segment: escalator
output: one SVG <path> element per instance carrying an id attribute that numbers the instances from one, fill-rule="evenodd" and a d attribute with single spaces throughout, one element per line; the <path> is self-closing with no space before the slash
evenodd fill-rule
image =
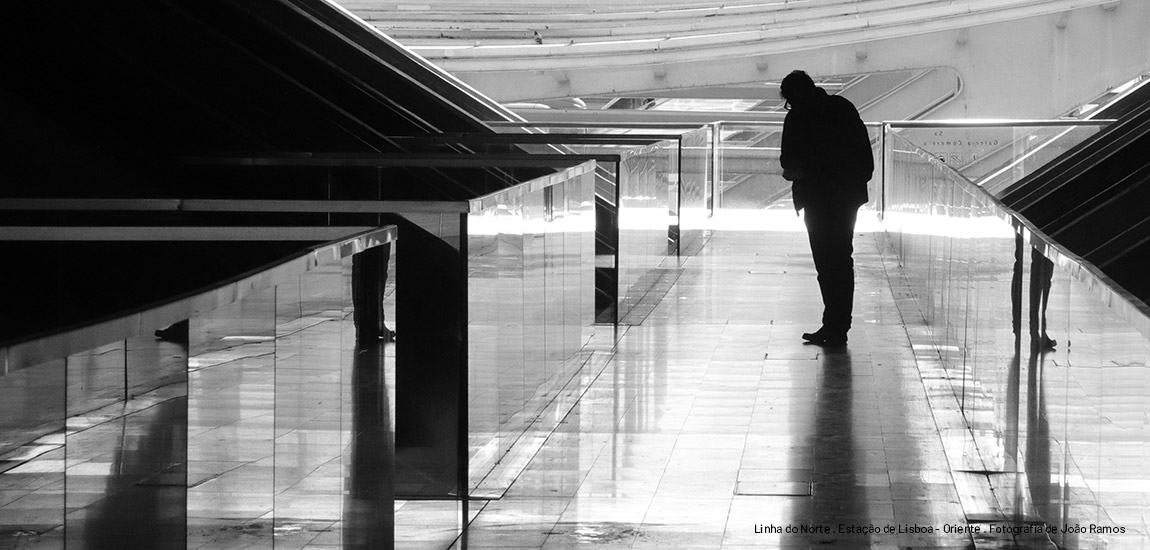
<path id="1" fill-rule="evenodd" d="M 1035 224 L 1036 228 L 1095 266 L 1120 287 L 1145 304 L 1150 302 L 1150 280 L 1145 275 L 1145 267 L 1150 264 L 1150 219 L 1146 206 L 1150 201 L 1150 158 L 1145 153 L 1150 150 L 1150 87 L 1143 87 L 1124 101 L 1096 115 L 1102 117 L 1120 117 L 1117 122 L 1056 160 L 1004 190 L 1000 196 L 1004 204 Z"/>
<path id="2" fill-rule="evenodd" d="M 437 152 L 445 147 L 417 149 L 396 143 L 390 136 L 451 132 L 490 132 L 483 121 L 512 120 L 516 117 L 332 4 L 321 0 L 285 0 L 251 3 L 234 0 L 214 0 L 206 2 L 135 2 L 115 10 L 97 4 L 70 2 L 12 8 L 8 20 L 20 21 L 19 29 L 0 38 L 7 75 L 2 90 L 7 123 L 3 132 L 8 181 L 4 194 L 43 196 L 48 192 L 64 195 L 187 196 L 204 193 L 206 182 L 199 171 L 177 160 L 185 156 L 298 152 L 331 152 L 369 154 Z M 396 174 L 424 184 L 406 192 L 434 196 L 473 195 L 476 178 L 467 171 L 404 169 Z M 276 186 L 247 194 L 308 194 L 311 175 L 289 176 L 300 183 L 287 185 L 278 173 Z M 240 195 L 238 181 L 215 186 Z"/>
<path id="3" fill-rule="evenodd" d="M 1025 123 L 1018 124 L 1012 136 L 1007 132 L 999 135 L 1001 143 L 998 147 L 988 149 L 971 158 L 968 163 L 954 166 L 967 178 L 976 182 L 992 194 L 999 196 L 1016 181 L 1011 175 L 1012 170 L 1032 166 L 1042 166 L 1072 149 L 1110 121 L 1122 118 L 1142 105 L 1150 94 L 1150 79 L 1144 74 L 1112 89 L 1088 102 L 1084 103 L 1058 119 L 1067 123 L 1043 127 L 1039 126 L 1026 127 Z M 1079 124 L 1071 125 L 1070 120 L 1078 120 Z M 1020 163 L 1020 157 L 1025 161 Z"/>
<path id="4" fill-rule="evenodd" d="M 475 152 L 459 145 L 395 139 L 448 133 L 495 133 L 485 122 L 513 120 L 517 117 L 326 0 L 279 0 L 253 3 L 240 0 L 160 1 L 116 6 L 77 2 L 13 5 L 6 12 L 7 20 L 20 23 L 0 38 L 5 77 L 0 84 L 0 157 L 4 163 L 4 184 L 0 190 L 0 228 L 55 228 L 66 234 L 72 227 L 189 227 L 375 226 L 399 222 L 373 214 L 334 214 L 319 212 L 200 211 L 99 208 L 91 205 L 151 201 L 327 201 L 331 200 L 464 201 L 549 172 L 540 168 L 296 165 L 251 167 L 243 159 L 339 155 L 344 158 L 407 155 L 467 155 Z M 164 247 L 153 244 L 100 245 L 62 242 L 18 242 L 0 239 L 0 252 L 30 265 L 56 266 L 66 257 L 69 268 L 48 279 L 30 270 L 8 270 L 0 280 L 11 292 L 0 318 L 0 342 L 98 318 L 117 308 L 128 309 L 217 280 L 231 269 L 238 273 L 308 247 L 304 242 L 263 242 L 231 255 L 226 247 L 186 243 Z M 179 268 L 188 255 L 213 257 L 211 273 Z M 523 153 L 517 145 L 488 146 L 484 153 Z M 100 272 L 101 277 L 75 277 L 63 274 L 83 268 Z M 156 249 L 186 249 L 169 262 Z M 11 205 L 29 199 L 49 206 L 23 209 Z M 152 258 L 155 268 L 139 269 L 139 258 Z M 66 200 L 83 208 L 52 209 Z"/>

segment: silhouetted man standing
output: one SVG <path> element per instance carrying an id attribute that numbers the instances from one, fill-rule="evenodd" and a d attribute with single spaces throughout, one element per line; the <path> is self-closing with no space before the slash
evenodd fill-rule
<path id="1" fill-rule="evenodd" d="M 790 107 L 784 125 L 781 148 L 781 164 L 784 170 L 783 177 L 792 183 L 793 198 L 796 211 L 803 210 L 824 307 L 821 328 L 813 333 L 803 333 L 803 340 L 822 345 L 844 345 L 850 328 L 854 292 L 853 233 L 859 207 L 868 201 L 867 186 L 874 169 L 869 135 L 854 105 L 848 99 L 828 94 L 803 71 L 793 71 L 782 81 L 781 94 Z"/>

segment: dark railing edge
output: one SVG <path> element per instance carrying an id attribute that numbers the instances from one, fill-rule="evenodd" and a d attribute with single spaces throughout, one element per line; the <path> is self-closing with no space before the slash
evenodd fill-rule
<path id="1" fill-rule="evenodd" d="M 335 241 L 311 247 L 296 256 L 254 269 L 221 282 L 155 303 L 145 305 L 128 312 L 120 312 L 98 320 L 39 334 L 0 344 L 0 376 L 24 368 L 63 358 L 110 343 L 138 336 L 191 317 L 196 311 L 209 310 L 231 303 L 267 288 L 289 277 L 383 244 L 394 242 L 397 238 L 396 226 L 385 226 L 363 232 Z"/>
<path id="2" fill-rule="evenodd" d="M 582 163 L 514 185 L 510 187 L 469 200 L 469 213 L 474 214 L 490 208 L 494 205 L 506 202 L 507 199 L 563 183 L 575 177 L 594 171 L 597 164 L 597 160 L 588 160 Z"/>

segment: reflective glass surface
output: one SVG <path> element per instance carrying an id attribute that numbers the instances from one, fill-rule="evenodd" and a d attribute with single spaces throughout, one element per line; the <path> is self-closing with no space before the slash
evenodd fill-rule
<path id="1" fill-rule="evenodd" d="M 677 256 L 676 239 L 682 227 L 680 204 L 680 147 L 676 141 L 662 141 L 648 146 L 582 146 L 573 148 L 582 153 L 603 153 L 620 155 L 618 171 L 612 162 L 598 163 L 596 193 L 607 208 L 596 214 L 600 225 L 598 267 L 613 263 L 616 291 L 616 315 L 611 318 L 625 324 L 639 324 L 664 294 L 677 272 L 675 266 L 667 260 Z M 682 177 L 693 182 L 693 200 L 698 201 L 699 162 L 697 156 L 690 163 L 692 175 Z M 694 223 L 701 223 L 698 206 L 693 206 Z M 683 143 L 685 148 L 690 139 L 700 143 L 699 133 Z M 613 217 L 617 223 L 613 228 L 610 223 Z"/>
<path id="2" fill-rule="evenodd" d="M 343 432 L 347 427 L 365 431 L 371 428 L 357 425 L 343 405 L 351 396 L 344 393 L 354 389 L 343 381 L 344 376 L 351 374 L 349 358 L 356 352 L 353 324 L 344 322 L 351 309 L 351 272 L 339 263 L 309 271 L 295 280 L 277 285 L 275 297 L 274 460 L 275 532 L 287 539 L 297 539 L 293 546 L 303 547 L 319 538 L 334 543 L 342 540 L 342 519 L 344 495 L 345 449 L 356 440 Z M 353 337 L 345 338 L 344 331 L 352 332 Z M 380 431 L 391 426 L 374 426 Z"/>
<path id="3" fill-rule="evenodd" d="M 948 418 L 942 433 L 954 472 L 979 472 L 971 487 L 988 489 L 994 497 L 966 516 L 1020 524 L 1046 523 L 1059 529 L 1049 539 L 1064 548 L 1145 547 L 1149 541 L 1142 515 L 1150 502 L 1144 475 L 1150 465 L 1150 434 L 1144 421 L 1150 414 L 1145 391 L 1150 381 L 1147 317 L 1111 291 L 1085 267 L 1002 211 L 989 194 L 973 185 L 931 151 L 921 149 L 898 136 L 888 136 L 887 224 L 889 249 L 900 265 L 907 309 L 921 315 L 922 323 L 907 324 L 918 361 L 936 374 L 925 379 L 932 401 L 953 402 L 960 414 Z"/>
<path id="4" fill-rule="evenodd" d="M 470 478 L 472 494 L 501 495 L 518 473 L 516 458 L 529 459 L 540 439 L 553 430 L 558 419 L 542 415 L 589 359 L 582 351 L 590 337 L 594 316 L 594 167 L 587 165 L 518 186 L 494 196 L 468 215 L 468 378 Z"/>
<path id="5" fill-rule="evenodd" d="M 782 178 L 782 170 L 779 164 L 780 146 L 783 127 L 781 123 L 763 123 L 759 124 L 719 124 L 719 167 L 716 191 L 717 208 L 732 209 L 790 208 L 790 183 Z"/>
<path id="6" fill-rule="evenodd" d="M 459 536 L 461 511 L 458 500 L 412 502 L 395 499 L 394 454 L 395 345 L 384 340 L 360 339 L 352 294 L 353 255 L 338 260 L 317 254 L 251 279 L 257 289 L 264 277 L 276 283 L 257 292 L 241 287 L 218 291 L 225 305 L 200 311 L 162 336 L 143 335 L 0 376 L 0 403 L 5 411 L 0 429 L 0 548 L 390 548 L 398 539 L 409 544 L 447 546 Z M 383 309 L 394 316 L 394 274 L 383 298 Z M 228 303 L 225 297 L 238 289 L 241 299 Z M 395 517 L 406 527 L 397 530 Z"/>
<path id="7" fill-rule="evenodd" d="M 83 413 L 69 415 L 65 447 L 66 548 L 85 549 L 108 548 L 183 548 L 186 542 L 186 516 L 187 386 L 181 382 Z M 152 337 L 128 340 L 130 348 L 157 347 Z M 125 365 L 124 345 L 117 345 L 110 350 L 106 347 L 96 351 L 113 354 Z M 174 355 L 181 367 L 185 364 L 186 355 L 180 350 Z M 110 361 L 105 360 L 102 365 L 108 368 Z"/>
<path id="8" fill-rule="evenodd" d="M 272 517 L 274 502 L 274 426 L 275 288 L 271 287 L 237 302 L 193 316 L 189 321 L 188 516 L 189 539 L 226 545 L 245 540 L 255 533 L 271 531 L 272 525 L 264 519 Z"/>
<path id="9" fill-rule="evenodd" d="M 137 541 L 121 548 L 183 548 L 185 540 L 184 514 L 186 430 L 186 351 L 177 344 L 139 336 L 75 354 L 63 359 L 0 375 L 0 526 L 0 548 L 106 548 L 120 545 L 125 536 Z"/>
<path id="10" fill-rule="evenodd" d="M 67 361 L 67 376 L 68 416 L 74 416 L 103 405 L 123 401 L 125 397 L 125 386 L 124 379 L 126 368 L 126 353 L 124 347 L 125 343 L 121 341 L 69 357 Z"/>
<path id="11" fill-rule="evenodd" d="M 711 146 L 712 130 L 711 126 L 684 133 L 681 138 L 681 158 L 680 171 L 682 179 L 679 186 L 680 194 L 679 214 L 680 236 L 680 251 L 684 254 L 692 254 L 699 250 L 705 239 L 704 232 L 714 207 L 712 184 L 713 150 Z"/>
<path id="12" fill-rule="evenodd" d="M 1055 121 L 1041 125 L 1028 126 L 1024 123 L 991 125 L 971 123 L 966 125 L 959 123 L 933 126 L 920 124 L 913 127 L 892 126 L 892 131 L 917 146 L 931 153 L 940 161 L 953 168 L 970 180 L 979 184 L 996 196 L 1011 184 L 1048 163 L 1105 128 L 1108 124 L 1104 122 Z"/>
<path id="13" fill-rule="evenodd" d="M 639 324 L 665 292 L 668 279 L 673 280 L 676 265 L 666 263 L 667 257 L 675 255 L 670 240 L 671 227 L 678 224 L 677 210 L 678 198 L 678 147 L 672 142 L 662 142 L 656 145 L 625 150 L 620 166 L 618 198 L 619 250 L 618 269 L 619 293 L 619 323 Z"/>
<path id="14" fill-rule="evenodd" d="M 64 428 L 66 417 L 66 361 L 62 359 L 6 373 L 0 377 L 0 489 L 0 547 L 11 547 L 41 545 L 46 548 L 63 548 L 63 528 L 65 517 L 65 465 Z"/>
<path id="15" fill-rule="evenodd" d="M 719 134 L 717 200 L 717 208 L 729 210 L 777 209 L 786 211 L 793 208 L 791 197 L 791 183 L 782 178 L 782 170 L 779 160 L 781 152 L 782 123 L 723 123 L 718 126 Z M 875 171 L 869 185 L 870 202 L 865 208 L 871 210 L 876 209 L 881 187 L 880 135 L 881 127 L 877 125 L 867 125 L 873 146 Z"/>

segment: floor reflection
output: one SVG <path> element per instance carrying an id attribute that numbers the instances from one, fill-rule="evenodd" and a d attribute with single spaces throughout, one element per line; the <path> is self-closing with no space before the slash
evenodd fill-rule
<path id="1" fill-rule="evenodd" d="M 187 490 L 186 461 L 187 398 L 181 397 L 159 402 L 147 408 L 67 436 L 67 547 L 71 549 L 184 549 L 187 542 L 186 519 L 186 494 Z"/>
<path id="2" fill-rule="evenodd" d="M 1027 370 L 1027 388 L 1026 443 L 1024 467 L 1025 479 L 1018 484 L 1029 489 L 1029 501 L 1037 515 L 1050 525 L 1060 525 L 1065 516 L 1064 511 L 1057 506 L 1056 501 L 1061 500 L 1053 484 L 1051 436 L 1046 403 L 1047 399 L 1044 375 L 1047 360 L 1043 333 L 1038 339 L 1032 339 L 1029 348 Z M 1023 505 L 1027 499 L 1019 499 L 1015 506 L 1016 523 L 1029 518 Z"/>
<path id="3" fill-rule="evenodd" d="M 869 548 L 871 535 L 866 528 L 875 523 L 868 506 L 867 489 L 868 481 L 866 471 L 859 468 L 861 456 L 854 437 L 854 423 L 867 421 L 867 416 L 856 413 L 851 354 L 845 346 L 841 348 L 827 348 L 820 354 L 819 365 L 820 371 L 813 434 L 815 452 L 811 515 L 809 519 L 813 524 L 827 527 L 832 532 L 808 536 L 798 535 L 784 540 L 784 544 L 805 545 L 821 545 L 843 543 Z M 846 526 L 845 533 L 840 532 L 839 525 Z"/>
<path id="4" fill-rule="evenodd" d="M 352 425 L 343 513 L 342 548 L 350 550 L 391 549 L 395 538 L 394 511 L 395 507 L 394 446 L 388 388 L 386 380 L 386 364 L 385 344 L 377 338 L 357 341 L 352 368 Z"/>

